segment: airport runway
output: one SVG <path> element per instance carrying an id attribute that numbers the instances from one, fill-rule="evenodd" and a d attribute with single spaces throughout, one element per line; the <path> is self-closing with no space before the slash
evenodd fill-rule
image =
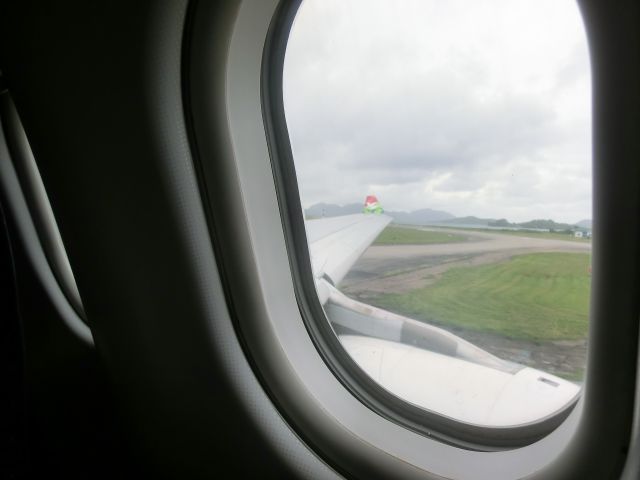
<path id="1" fill-rule="evenodd" d="M 362 258 L 397 258 L 454 255 L 461 255 L 501 251 L 518 250 L 526 251 L 530 250 L 541 251 L 586 252 L 591 250 L 591 242 L 566 241 L 551 239 L 523 237 L 514 235 L 482 232 L 472 232 L 457 230 L 420 228 L 421 230 L 443 232 L 459 235 L 466 235 L 470 241 L 454 243 L 425 245 L 399 245 L 371 246 L 365 253 Z"/>

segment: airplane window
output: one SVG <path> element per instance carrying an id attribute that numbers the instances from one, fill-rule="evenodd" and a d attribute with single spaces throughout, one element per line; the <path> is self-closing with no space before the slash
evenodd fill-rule
<path id="1" fill-rule="evenodd" d="M 591 270 L 591 84 L 587 42 L 578 8 L 571 0 L 402 0 L 304 0 L 297 14 L 288 40 L 283 77 L 285 113 L 303 208 L 312 267 L 318 297 L 337 337 L 356 363 L 380 386 L 413 405 L 470 424 L 495 427 L 524 425 L 551 417 L 574 403 L 584 380 Z"/>

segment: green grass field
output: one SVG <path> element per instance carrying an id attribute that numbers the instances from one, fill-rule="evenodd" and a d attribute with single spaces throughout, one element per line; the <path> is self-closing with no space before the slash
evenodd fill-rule
<path id="1" fill-rule="evenodd" d="M 382 307 L 414 318 L 436 323 L 444 326 L 451 325 L 479 331 L 499 334 L 509 338 L 546 341 L 553 340 L 585 338 L 587 332 L 590 279 L 588 272 L 589 254 L 559 253 L 537 253 L 514 257 L 506 262 L 474 267 L 462 267 L 449 270 L 435 284 L 404 294 L 388 294 L 380 296 L 375 303 Z"/>
<path id="2" fill-rule="evenodd" d="M 532 238 L 538 238 L 586 243 L 590 243 L 592 239 L 584 238 L 576 238 L 571 234 L 556 232 L 543 232 L 523 230 L 516 230 L 480 228 L 448 227 L 441 227 L 444 228 L 449 228 L 471 233 L 475 232 L 479 232 L 508 235 Z"/>
<path id="3" fill-rule="evenodd" d="M 373 244 L 376 245 L 412 245 L 437 244 L 459 242 L 467 241 L 467 236 L 454 234 L 444 232 L 420 230 L 406 227 L 389 226 L 382 231 Z"/>

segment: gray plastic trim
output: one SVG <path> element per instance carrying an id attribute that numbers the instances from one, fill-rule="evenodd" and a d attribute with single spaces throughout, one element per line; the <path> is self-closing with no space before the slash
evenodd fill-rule
<path id="1" fill-rule="evenodd" d="M 227 116 L 232 139 L 232 152 L 217 165 L 205 168 L 204 176 L 210 192 L 216 192 L 216 173 L 226 171 L 224 192 L 211 195 L 210 202 L 233 206 L 218 216 L 219 229 L 227 282 L 239 327 L 254 363 L 271 397 L 299 434 L 335 467 L 361 478 L 421 478 L 502 479 L 597 478 L 616 476 L 624 462 L 632 406 L 637 333 L 637 302 L 630 287 L 636 285 L 638 272 L 635 267 L 622 274 L 619 265 L 637 257 L 637 221 L 629 228 L 616 227 L 609 232 L 611 208 L 620 208 L 632 218 L 637 209 L 636 177 L 629 178 L 637 169 L 628 149 L 611 165 L 611 152 L 596 147 L 594 271 L 597 275 L 594 290 L 588 376 L 582 400 L 559 428 L 538 442 L 518 449 L 500 452 L 474 452 L 446 445 L 398 426 L 367 409 L 329 371 L 311 341 L 300 316 L 289 265 L 261 111 L 260 65 L 267 32 L 278 3 L 274 1 L 247 0 L 241 5 L 231 41 L 227 70 Z M 614 135 L 622 145 L 629 145 L 631 137 L 618 135 L 602 125 L 617 121 L 601 108 L 605 98 L 611 97 L 612 90 L 601 90 L 610 73 L 596 60 L 594 79 L 596 96 L 596 144 Z M 586 9 L 587 22 L 597 23 L 597 31 L 611 33 L 617 13 L 600 22 L 598 8 Z M 614 178 L 620 198 L 628 199 L 625 206 L 607 196 Z M 206 115 L 193 117 L 196 130 L 204 128 Z M 602 59 L 602 39 L 596 39 L 595 60 Z M 204 89 L 196 93 L 203 104 L 213 102 Z M 201 153 L 210 148 L 203 135 L 198 135 Z M 606 322 L 612 312 L 616 315 L 617 328 L 613 329 Z M 629 40 L 623 30 L 622 39 L 609 42 L 605 52 L 618 41 Z M 638 45 L 631 42 L 634 52 Z"/>
<path id="2" fill-rule="evenodd" d="M 31 216 L 44 252 L 51 265 L 52 271 L 58 280 L 61 289 L 81 320 L 85 318 L 84 310 L 78 289 L 50 203 L 35 160 L 27 138 L 12 100 L 8 92 L 4 92 L 0 97 L 0 113 L 3 123 L 7 141 L 16 172 L 21 183 L 22 190 L 30 210 Z"/>
<path id="3" fill-rule="evenodd" d="M 32 158 L 26 158 L 25 173 L 28 177 L 29 186 L 35 189 L 34 195 L 37 199 L 37 204 L 33 207 L 41 209 L 41 217 L 48 219 L 43 227 L 52 243 L 49 255 L 45 254 L 41 235 L 39 235 L 15 168 L 6 142 L 5 133 L 7 129 L 7 121 L 17 121 L 15 110 L 7 92 L 2 92 L 0 96 L 2 112 L 0 124 L 0 182 L 5 193 L 7 207 L 11 212 L 28 257 L 44 288 L 68 329 L 86 344 L 93 345 L 93 338 L 90 330 L 78 313 L 78 306 L 82 312 L 80 299 L 55 221 L 40 178 Z M 22 136 L 23 147 L 30 153 L 24 132 L 16 129 L 20 125 L 13 123 L 12 134 Z M 58 268 L 59 275 L 54 275 L 54 269 L 49 260 Z M 74 298 L 77 302 L 74 309 L 71 304 Z"/>

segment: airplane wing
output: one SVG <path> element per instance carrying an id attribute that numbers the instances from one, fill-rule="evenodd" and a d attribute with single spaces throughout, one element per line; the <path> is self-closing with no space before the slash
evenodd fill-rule
<path id="1" fill-rule="evenodd" d="M 359 302 L 348 297 L 339 291 L 340 282 L 363 253 L 392 219 L 367 205 L 364 209 L 370 213 L 318 219 L 305 221 L 316 286 L 321 303 L 343 346 L 367 374 L 392 393 L 420 407 L 473 424 L 500 427 L 513 426 L 537 421 L 561 411 L 577 397 L 580 389 L 575 384 L 541 371 L 501 359 L 444 329 Z"/>
<path id="2" fill-rule="evenodd" d="M 353 265 L 391 220 L 387 215 L 355 214 L 307 221 L 306 227 L 315 278 L 323 278 L 333 285 L 338 285 Z"/>

